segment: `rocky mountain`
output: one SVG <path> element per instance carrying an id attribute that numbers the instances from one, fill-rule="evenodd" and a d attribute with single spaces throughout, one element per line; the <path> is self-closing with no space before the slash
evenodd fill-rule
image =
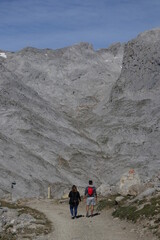
<path id="1" fill-rule="evenodd" d="M 114 185 L 119 179 L 122 173 L 131 167 L 137 169 L 141 176 L 145 180 L 157 172 L 160 164 L 159 143 L 160 137 L 159 133 L 160 115 L 159 107 L 160 67 L 160 29 L 156 29 L 141 34 L 126 44 L 115 44 L 108 48 L 95 51 L 89 43 L 81 43 L 66 48 L 55 50 L 47 49 L 41 50 L 29 47 L 15 53 L 0 51 L 0 114 L 1 118 L 0 125 L 0 195 L 11 192 L 20 197 L 43 196 L 47 194 L 47 188 L 50 183 L 55 189 L 55 195 L 59 193 L 65 186 L 74 184 L 84 187 L 90 178 L 98 186 L 103 183 Z M 16 186 L 10 188 L 15 180 Z"/>

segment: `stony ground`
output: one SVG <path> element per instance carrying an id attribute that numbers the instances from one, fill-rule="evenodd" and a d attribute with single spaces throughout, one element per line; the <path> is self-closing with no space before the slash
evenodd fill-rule
<path id="1" fill-rule="evenodd" d="M 3 240 L 23 240 L 21 239 L 29 240 L 36 239 L 40 236 L 42 235 L 46 235 L 51 232 L 52 226 L 51 228 L 51 224 L 44 214 L 41 212 L 23 205 L 18 203 L 9 202 L 1 200 L 0 201 L 0 239 Z"/>
<path id="2" fill-rule="evenodd" d="M 117 218 L 113 218 L 110 210 L 103 210 L 100 214 L 93 217 L 85 218 L 85 204 L 83 201 L 78 208 L 80 217 L 77 219 L 72 220 L 70 217 L 68 202 L 60 203 L 53 200 L 33 200 L 27 203 L 28 206 L 34 208 L 43 212 L 53 224 L 53 232 L 47 236 L 42 236 L 35 239 L 39 240 L 43 239 L 50 240 L 64 240 L 62 239 L 69 240 L 86 240 L 90 239 L 95 240 L 99 239 L 104 240 L 129 240 L 127 239 L 134 240 L 157 240 L 156 236 L 154 236 L 146 230 L 144 231 L 141 227 L 131 223 L 124 221 L 122 221 Z"/>

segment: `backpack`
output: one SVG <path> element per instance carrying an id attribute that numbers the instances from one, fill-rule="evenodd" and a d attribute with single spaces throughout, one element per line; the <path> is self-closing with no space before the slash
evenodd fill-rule
<path id="1" fill-rule="evenodd" d="M 92 196 L 94 191 L 93 192 L 93 187 L 88 186 L 88 195 L 91 196 Z"/>

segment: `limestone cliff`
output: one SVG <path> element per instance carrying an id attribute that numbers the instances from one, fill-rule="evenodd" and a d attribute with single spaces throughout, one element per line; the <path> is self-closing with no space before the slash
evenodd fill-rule
<path id="1" fill-rule="evenodd" d="M 68 184 L 76 184 L 84 187 L 89 178 L 93 179 L 96 185 L 103 183 L 115 184 L 125 170 L 131 167 L 137 169 L 142 178 L 146 179 L 157 171 L 160 164 L 159 136 L 160 113 L 159 109 L 160 75 L 160 28 L 144 33 L 124 45 L 114 44 L 109 48 L 95 51 L 89 43 L 82 43 L 66 48 L 55 50 L 47 49 L 41 50 L 28 47 L 16 53 L 0 51 L 0 114 L 1 118 L 0 125 L 0 183 L 1 195 L 12 191 L 11 182 L 16 181 L 14 191 L 19 197 L 46 195 L 48 183 L 63 187 Z"/>

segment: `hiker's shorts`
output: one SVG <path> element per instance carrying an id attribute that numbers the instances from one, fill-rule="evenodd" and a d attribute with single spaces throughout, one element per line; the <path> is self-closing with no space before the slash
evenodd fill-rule
<path id="1" fill-rule="evenodd" d="M 87 206 L 92 205 L 96 205 L 95 197 L 87 197 L 86 202 Z"/>

